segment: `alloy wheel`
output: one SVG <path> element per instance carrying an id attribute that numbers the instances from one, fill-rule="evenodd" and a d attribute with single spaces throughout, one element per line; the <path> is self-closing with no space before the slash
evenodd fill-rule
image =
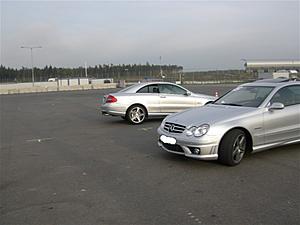
<path id="1" fill-rule="evenodd" d="M 235 163 L 239 163 L 242 159 L 245 153 L 246 149 L 246 138 L 244 134 L 240 134 L 235 140 L 233 146 L 233 152 L 232 154 L 233 160 Z"/>
<path id="2" fill-rule="evenodd" d="M 146 114 L 142 107 L 137 106 L 132 108 L 129 114 L 130 120 L 134 123 L 139 124 L 137 123 L 142 123 L 144 121 Z"/>

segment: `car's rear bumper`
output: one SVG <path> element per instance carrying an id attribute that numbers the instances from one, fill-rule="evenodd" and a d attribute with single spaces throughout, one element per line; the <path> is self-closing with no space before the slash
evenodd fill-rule
<path id="1" fill-rule="evenodd" d="M 105 104 L 101 106 L 101 111 L 103 115 L 120 116 L 124 116 L 126 115 L 126 111 L 124 107 L 112 106 L 109 104 Z"/>
<path id="2" fill-rule="evenodd" d="M 101 112 L 103 115 L 110 116 L 125 116 L 125 114 L 121 112 L 113 111 L 109 111 L 101 110 Z"/>

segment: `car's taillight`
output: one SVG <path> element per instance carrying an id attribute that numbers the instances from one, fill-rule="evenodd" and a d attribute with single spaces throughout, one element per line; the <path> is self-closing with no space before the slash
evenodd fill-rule
<path id="1" fill-rule="evenodd" d="M 117 102 L 117 98 L 111 95 L 108 95 L 106 99 L 106 103 L 112 103 Z"/>

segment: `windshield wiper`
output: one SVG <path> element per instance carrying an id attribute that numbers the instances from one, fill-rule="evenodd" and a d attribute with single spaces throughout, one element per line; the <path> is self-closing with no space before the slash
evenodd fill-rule
<path id="1" fill-rule="evenodd" d="M 232 103 L 221 103 L 221 105 L 225 105 L 234 106 L 241 106 L 243 105 Z"/>

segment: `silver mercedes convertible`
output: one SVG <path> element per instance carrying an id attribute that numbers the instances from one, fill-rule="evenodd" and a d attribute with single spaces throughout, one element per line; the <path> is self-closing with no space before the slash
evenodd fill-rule
<path id="1" fill-rule="evenodd" d="M 300 142 L 300 82 L 281 79 L 265 80 L 241 85 L 234 89 L 215 101 L 202 107 L 191 109 L 178 113 L 173 114 L 165 118 L 158 129 L 159 140 L 158 145 L 165 150 L 169 152 L 179 154 L 198 159 L 210 160 L 214 160 L 218 159 L 221 163 L 233 166 L 239 164 L 247 151 L 251 152 L 255 152 L 283 145 Z"/>
<path id="2" fill-rule="evenodd" d="M 206 95 L 193 93 L 190 91 L 176 84 L 165 82 L 151 82 L 147 83 L 142 83 L 131 86 L 122 90 L 121 91 L 104 96 L 103 103 L 101 107 L 102 114 L 116 116 L 120 116 L 133 124 L 140 124 L 149 117 L 161 116 L 165 116 L 171 113 L 178 112 L 191 107 L 201 106 L 210 101 L 215 100 L 215 97 Z"/>

